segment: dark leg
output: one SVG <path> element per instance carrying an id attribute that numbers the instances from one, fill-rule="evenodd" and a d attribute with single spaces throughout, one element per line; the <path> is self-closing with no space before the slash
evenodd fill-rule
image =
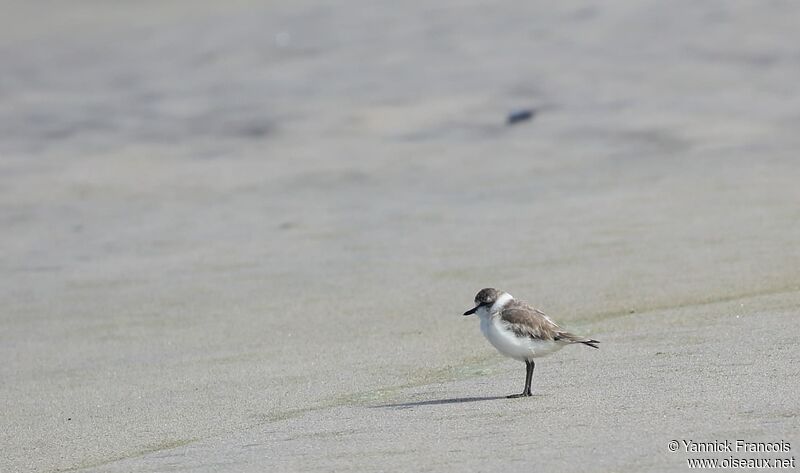
<path id="1" fill-rule="evenodd" d="M 507 398 L 512 398 L 527 397 L 532 396 L 531 389 L 531 384 L 532 376 L 534 368 L 534 362 L 530 361 L 526 361 L 526 376 L 525 387 L 523 392 L 519 394 L 515 394 L 507 396 Z"/>
<path id="2" fill-rule="evenodd" d="M 532 396 L 531 387 L 532 377 L 535 366 L 534 361 L 526 361 L 526 381 L 524 394 L 527 396 Z"/>

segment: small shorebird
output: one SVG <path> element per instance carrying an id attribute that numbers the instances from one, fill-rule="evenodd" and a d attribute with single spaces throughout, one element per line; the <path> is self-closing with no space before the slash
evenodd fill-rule
<path id="1" fill-rule="evenodd" d="M 545 356 L 558 350 L 566 345 L 580 343 L 597 349 L 599 341 L 578 336 L 565 331 L 541 311 L 513 298 L 510 294 L 493 288 L 485 288 L 478 292 L 474 301 L 476 306 L 462 314 L 466 316 L 477 313 L 480 318 L 480 327 L 483 334 L 496 349 L 506 356 L 526 362 L 526 379 L 523 393 L 506 396 L 512 398 L 532 396 L 531 383 L 534 366 L 534 358 Z"/>

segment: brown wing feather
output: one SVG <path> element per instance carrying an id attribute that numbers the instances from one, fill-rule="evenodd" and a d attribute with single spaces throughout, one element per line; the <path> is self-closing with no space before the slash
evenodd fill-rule
<path id="1" fill-rule="evenodd" d="M 597 348 L 597 340 L 589 339 L 575 335 L 569 332 L 564 331 L 543 312 L 523 302 L 517 301 L 513 301 L 500 312 L 499 316 L 517 336 L 525 336 L 539 340 L 549 340 L 560 341 L 563 343 L 582 343 Z"/>
<path id="2" fill-rule="evenodd" d="M 506 323 L 509 329 L 519 336 L 527 336 L 531 338 L 542 340 L 557 340 L 560 334 L 560 327 L 550 319 L 541 311 L 522 302 L 516 301 L 512 301 L 499 313 L 499 317 Z"/>

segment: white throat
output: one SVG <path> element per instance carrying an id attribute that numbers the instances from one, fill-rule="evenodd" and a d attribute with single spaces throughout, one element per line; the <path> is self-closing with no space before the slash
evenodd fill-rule
<path id="1" fill-rule="evenodd" d="M 493 313 L 494 315 L 501 310 L 509 303 L 514 300 L 513 296 L 508 293 L 504 293 L 498 297 L 498 298 L 493 304 L 492 306 L 488 308 L 484 306 L 478 309 L 477 314 L 483 319 L 489 319 Z"/>

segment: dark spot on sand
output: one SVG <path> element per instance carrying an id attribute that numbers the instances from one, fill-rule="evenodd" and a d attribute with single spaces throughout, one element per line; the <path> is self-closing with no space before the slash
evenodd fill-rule
<path id="1" fill-rule="evenodd" d="M 510 113 L 507 118 L 507 125 L 512 125 L 532 119 L 535 116 L 536 112 L 534 109 L 523 109 Z"/>

